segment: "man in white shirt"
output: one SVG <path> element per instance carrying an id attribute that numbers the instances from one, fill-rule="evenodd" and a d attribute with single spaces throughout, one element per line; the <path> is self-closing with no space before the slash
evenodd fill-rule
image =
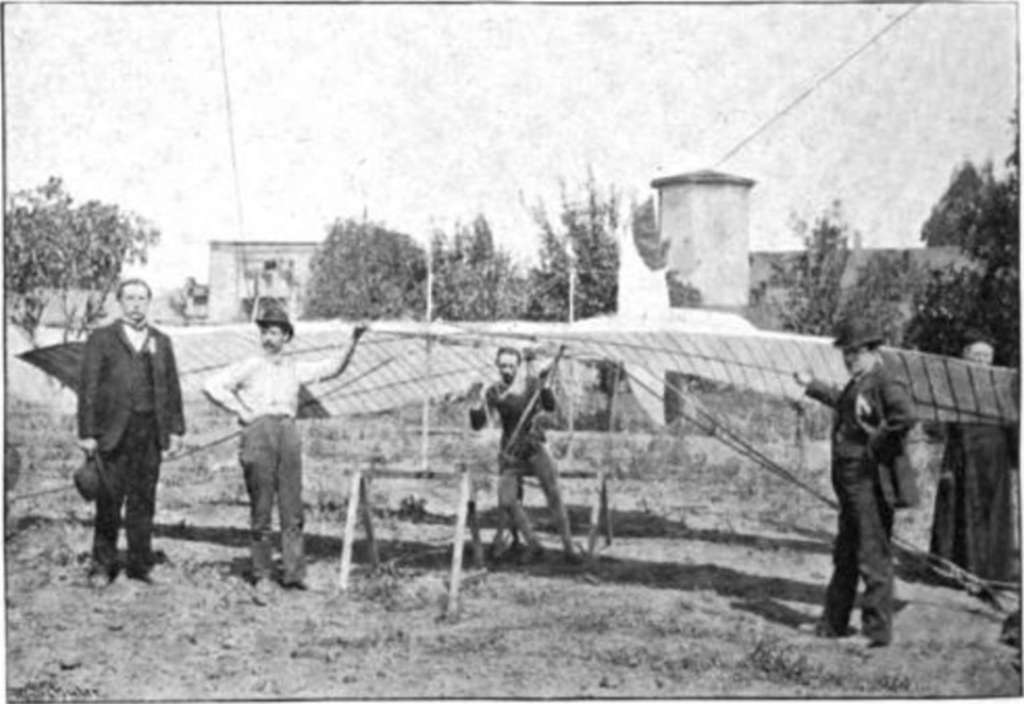
<path id="1" fill-rule="evenodd" d="M 341 358 L 310 362 L 297 362 L 282 353 L 285 345 L 294 335 L 294 329 L 285 312 L 276 307 L 266 307 L 257 322 L 263 353 L 230 366 L 208 379 L 203 391 L 215 403 L 235 414 L 243 427 L 239 455 L 251 504 L 252 556 L 252 579 L 255 584 L 264 583 L 271 571 L 271 516 L 276 493 L 281 526 L 283 572 L 281 583 L 286 588 L 306 589 L 303 537 L 301 438 L 295 425 L 300 385 L 331 379 L 340 375 L 347 367 L 366 326 L 358 326 L 353 330 L 351 345 Z"/>

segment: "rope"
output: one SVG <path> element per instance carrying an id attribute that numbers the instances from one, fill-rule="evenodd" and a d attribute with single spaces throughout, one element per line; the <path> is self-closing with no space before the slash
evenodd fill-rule
<path id="1" fill-rule="evenodd" d="M 224 92 L 231 161 L 236 202 L 237 220 L 240 239 L 244 239 L 244 218 L 236 151 L 231 98 L 228 75 L 225 44 L 222 20 L 221 9 L 218 7 L 216 12 Z M 255 300 L 252 308 L 257 309 Z"/>
<path id="2" fill-rule="evenodd" d="M 726 152 L 715 164 L 715 168 L 719 167 L 772 125 L 783 117 L 825 83 L 837 74 L 913 12 L 919 8 L 921 4 L 915 4 L 889 22 L 853 52 L 821 76 L 807 89 Z"/>
<path id="3" fill-rule="evenodd" d="M 839 504 L 807 484 L 759 451 L 711 413 L 702 408 L 678 388 L 666 382 L 666 386 L 680 395 L 689 407 L 695 408 L 702 418 L 698 418 L 679 409 L 682 416 L 745 457 L 752 460 L 775 475 L 797 486 L 835 510 Z M 992 590 L 997 588 L 1006 589 L 1016 589 L 1018 585 L 1010 583 L 985 580 L 944 558 L 920 551 L 913 545 L 894 536 L 891 540 L 892 544 L 917 561 L 937 574 L 957 582 L 970 593 L 985 597 L 998 611 L 1006 612 L 1000 601 Z M 656 397 L 663 400 L 663 396 L 627 370 L 627 375 L 640 386 Z M 724 435 L 719 430 L 726 430 Z"/>

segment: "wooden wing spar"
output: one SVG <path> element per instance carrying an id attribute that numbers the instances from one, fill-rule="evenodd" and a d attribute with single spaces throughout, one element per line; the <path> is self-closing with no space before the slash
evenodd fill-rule
<path id="1" fill-rule="evenodd" d="M 428 398 L 437 400 L 466 394 L 474 383 L 493 377 L 494 353 L 499 346 L 538 347 L 551 352 L 564 344 L 566 358 L 579 361 L 607 360 L 621 362 L 632 381 L 633 394 L 655 422 L 664 422 L 664 394 L 680 374 L 789 399 L 800 399 L 801 391 L 792 378 L 795 371 L 808 370 L 818 378 L 841 386 L 849 379 L 840 354 L 830 339 L 749 329 L 722 329 L 714 324 L 685 326 L 677 325 L 628 324 L 614 319 L 594 319 L 575 324 L 506 322 L 458 324 L 430 323 L 375 323 L 363 338 L 348 369 L 341 377 L 303 389 L 299 417 L 349 416 L 375 414 L 406 407 Z M 910 388 L 919 420 L 1011 425 L 1019 421 L 1019 372 L 1014 369 L 973 364 L 959 359 L 904 349 L 882 348 L 886 366 Z M 258 337 L 252 325 L 170 330 L 185 392 L 198 392 L 208 373 L 258 352 Z M 312 360 L 345 353 L 352 328 L 338 323 L 299 322 L 297 335 L 287 352 L 298 360 Z M 32 350 L 18 356 L 75 390 L 83 343 L 71 343 Z"/>

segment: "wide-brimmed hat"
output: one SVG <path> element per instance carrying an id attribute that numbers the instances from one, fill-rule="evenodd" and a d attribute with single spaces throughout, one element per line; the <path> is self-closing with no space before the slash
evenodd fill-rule
<path id="1" fill-rule="evenodd" d="M 868 320 L 855 319 L 842 321 L 836 328 L 834 346 L 841 349 L 846 349 L 880 345 L 884 341 L 884 336 L 875 322 Z"/>
<path id="2" fill-rule="evenodd" d="M 87 501 L 95 501 L 102 487 L 102 477 L 99 465 L 99 461 L 95 455 L 88 455 L 82 464 L 73 472 L 73 480 L 76 488 L 81 496 Z"/>
<path id="3" fill-rule="evenodd" d="M 255 322 L 260 327 L 271 325 L 280 327 L 287 335 L 290 340 L 294 335 L 294 329 L 285 310 L 276 304 L 265 304 L 262 308 L 261 314 L 257 318 Z"/>

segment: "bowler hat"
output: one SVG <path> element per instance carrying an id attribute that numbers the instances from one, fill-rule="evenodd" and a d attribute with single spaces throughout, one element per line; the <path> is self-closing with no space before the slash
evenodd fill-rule
<path id="1" fill-rule="evenodd" d="M 273 325 L 281 328 L 290 340 L 294 335 L 294 329 L 284 309 L 275 304 L 267 304 L 262 307 L 262 312 L 255 322 L 260 327 Z"/>
<path id="2" fill-rule="evenodd" d="M 836 327 L 834 346 L 843 349 L 867 347 L 880 345 L 885 337 L 873 321 L 858 319 L 844 320 Z"/>
<path id="3" fill-rule="evenodd" d="M 99 461 L 95 454 L 91 454 L 86 457 L 82 465 L 75 470 L 73 474 L 73 480 L 76 488 L 82 497 L 88 501 L 94 501 L 97 497 L 102 485 L 102 478 L 99 465 Z"/>

